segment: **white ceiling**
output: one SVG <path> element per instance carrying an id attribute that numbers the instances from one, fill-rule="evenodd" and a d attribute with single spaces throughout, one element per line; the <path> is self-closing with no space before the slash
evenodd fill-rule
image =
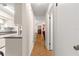
<path id="1" fill-rule="evenodd" d="M 31 5 L 35 16 L 45 16 L 46 12 L 47 12 L 49 4 L 47 3 L 32 3 Z"/>
<path id="2" fill-rule="evenodd" d="M 31 5 L 35 16 L 41 17 L 45 16 L 46 13 L 48 9 L 49 3 L 32 3 Z M 16 4 L 12 3 L 0 3 L 0 9 L 1 9 L 6 12 L 12 16 L 14 15 L 14 5 Z M 9 8 L 4 8 L 7 6 Z"/>

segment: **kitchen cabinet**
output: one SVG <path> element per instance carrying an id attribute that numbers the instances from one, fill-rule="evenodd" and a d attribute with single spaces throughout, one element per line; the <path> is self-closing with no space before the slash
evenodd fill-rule
<path id="1" fill-rule="evenodd" d="M 5 49 L 5 55 L 8 56 L 22 56 L 22 37 L 18 37 L 13 36 L 9 37 L 5 37 L 5 42 L 6 48 L 5 46 L 6 51 Z"/>

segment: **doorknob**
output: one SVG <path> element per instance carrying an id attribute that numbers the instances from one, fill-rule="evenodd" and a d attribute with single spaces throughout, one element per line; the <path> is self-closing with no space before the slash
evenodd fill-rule
<path id="1" fill-rule="evenodd" d="M 79 45 L 77 45 L 75 46 L 72 47 L 76 50 L 79 50 Z"/>

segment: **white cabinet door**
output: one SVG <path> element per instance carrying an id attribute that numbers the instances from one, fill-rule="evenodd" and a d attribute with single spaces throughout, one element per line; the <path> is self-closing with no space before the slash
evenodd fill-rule
<path id="1" fill-rule="evenodd" d="M 5 56 L 22 56 L 22 39 L 18 38 L 6 38 L 5 44 L 6 42 L 5 46 L 6 45 L 5 49 L 6 48 L 5 54 L 7 55 Z"/>

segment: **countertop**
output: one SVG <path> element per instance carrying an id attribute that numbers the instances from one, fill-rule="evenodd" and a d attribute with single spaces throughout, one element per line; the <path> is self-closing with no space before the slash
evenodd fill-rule
<path id="1" fill-rule="evenodd" d="M 4 39 L 9 38 L 22 38 L 22 35 L 18 35 L 17 33 L 10 33 L 1 35 L 0 34 L 0 38 L 6 38 Z"/>

